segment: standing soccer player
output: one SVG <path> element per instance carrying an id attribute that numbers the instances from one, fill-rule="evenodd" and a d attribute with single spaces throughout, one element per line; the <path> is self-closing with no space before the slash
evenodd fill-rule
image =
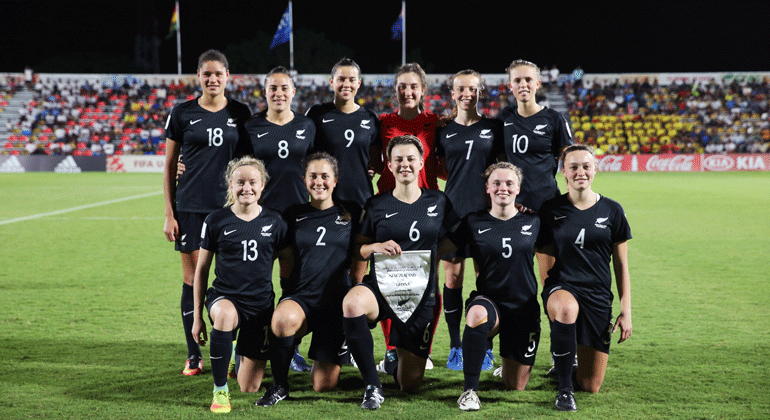
<path id="1" fill-rule="evenodd" d="M 194 318 L 192 334 L 198 344 L 205 344 L 208 337 L 203 316 L 204 301 L 212 326 L 209 343 L 214 383 L 214 396 L 210 411 L 220 413 L 232 411 L 227 382 L 229 362 L 233 351 L 233 341 L 237 335 L 236 354 L 240 355 L 241 361 L 237 375 L 241 392 L 257 392 L 264 375 L 269 348 L 268 331 L 273 310 L 275 296 L 272 284 L 272 267 L 277 251 L 284 248 L 287 226 L 279 213 L 258 204 L 268 177 L 264 165 L 254 158 L 246 157 L 231 162 L 226 174 L 229 187 L 227 206 L 206 217 L 201 234 L 201 246 L 194 279 Z M 216 256 L 215 279 L 207 290 L 211 264 Z"/>
<path id="2" fill-rule="evenodd" d="M 544 201 L 559 194 L 555 176 L 558 166 L 558 159 L 563 149 L 573 143 L 569 122 L 557 111 L 537 104 L 536 94 L 541 85 L 539 68 L 533 63 L 523 60 L 516 60 L 508 68 L 509 82 L 508 86 L 516 100 L 516 104 L 505 107 L 496 117 L 503 122 L 505 152 L 508 161 L 520 168 L 523 173 L 523 181 L 517 202 L 536 212 Z"/>
<path id="3" fill-rule="evenodd" d="M 479 96 L 484 87 L 479 73 L 472 70 L 465 70 L 458 73 L 453 77 L 451 93 L 455 106 L 449 122 L 437 132 L 436 155 L 440 163 L 446 168 L 447 178 L 445 193 L 453 204 L 458 217 L 462 218 L 468 214 L 486 209 L 483 172 L 503 151 L 502 123 L 498 120 L 486 118 L 478 113 L 478 104 Z M 460 332 L 463 305 L 462 292 L 467 247 L 460 246 L 456 253 L 441 256 L 442 262 L 445 272 L 445 284 L 443 290 L 444 311 L 450 339 L 450 351 L 446 367 L 455 370 L 463 370 L 463 353 Z M 493 369 L 493 357 L 490 349 L 485 359 L 485 370 Z"/>
<path id="4" fill-rule="evenodd" d="M 168 241 L 175 241 L 175 249 L 181 253 L 183 277 L 181 308 L 184 332 L 188 350 L 188 356 L 182 373 L 188 376 L 201 374 L 201 352 L 191 333 L 193 318 L 193 281 L 198 255 L 201 227 L 206 216 L 224 205 L 227 186 L 222 180 L 228 162 L 234 157 L 245 153 L 248 148 L 248 139 L 242 126 L 251 114 L 248 107 L 225 96 L 225 90 L 229 77 L 229 69 L 226 57 L 218 51 L 208 50 L 199 57 L 197 76 L 202 89 L 202 96 L 173 107 L 166 123 L 166 155 L 163 179 L 165 210 L 164 233 Z M 177 165 L 180 155 L 184 156 L 188 170 L 177 178 Z"/>
<path id="5" fill-rule="evenodd" d="M 573 361 L 576 355 L 579 362 L 575 377 L 580 389 L 593 393 L 598 392 L 604 380 L 612 334 L 620 328 L 619 344 L 628 339 L 632 331 L 630 278 L 627 256 L 627 242 L 631 237 L 630 228 L 623 209 L 619 203 L 593 192 L 591 187 L 596 171 L 595 155 L 590 147 L 582 145 L 572 145 L 562 153 L 562 170 L 569 192 L 545 202 L 538 213 L 544 228 L 550 229 L 550 241 L 542 251 L 552 257 L 550 265 L 541 270 L 544 286 L 541 296 L 551 324 L 551 349 L 559 384 L 556 407 L 560 411 L 576 411 L 573 384 Z M 614 271 L 620 303 L 620 313 L 613 325 L 612 309 L 613 295 L 611 288 L 612 276 L 610 262 Z"/>
<path id="6" fill-rule="evenodd" d="M 338 198 L 343 201 L 354 201 L 362 208 L 366 200 L 373 195 L 373 187 L 369 170 L 378 171 L 381 164 L 381 147 L 379 137 L 379 122 L 375 114 L 357 104 L 355 100 L 356 94 L 362 82 L 359 66 L 352 59 L 343 58 L 332 69 L 330 84 L 334 92 L 334 102 L 315 105 L 307 111 L 306 116 L 312 119 L 317 127 L 314 150 L 330 153 L 339 163 L 340 173 L 345 175 L 339 179 L 335 190 Z"/>
<path id="7" fill-rule="evenodd" d="M 270 352 L 271 367 L 274 378 L 274 384 L 255 405 L 268 407 L 273 405 L 289 396 L 288 372 L 293 353 L 295 339 L 313 333 L 309 356 L 314 360 L 311 375 L 314 391 L 321 392 L 331 390 L 337 386 L 342 363 L 347 355 L 342 327 L 342 299 L 350 287 L 351 252 L 360 209 L 355 202 L 340 202 L 333 198 L 339 177 L 338 160 L 324 152 L 318 152 L 309 156 L 306 165 L 304 181 L 311 198 L 309 203 L 292 205 L 283 216 L 289 227 L 287 247 L 280 252 L 282 264 L 287 261 L 291 273 L 284 285 L 283 294 L 271 321 Z M 365 268 L 357 258 L 355 266 Z"/>
<path id="8" fill-rule="evenodd" d="M 503 361 L 501 375 L 507 388 L 522 391 L 529 380 L 539 342 L 540 332 L 540 307 L 537 300 L 537 282 L 533 268 L 533 258 L 543 241 L 540 228 L 540 220 L 534 213 L 515 202 L 522 180 L 521 170 L 508 162 L 499 162 L 488 167 L 484 174 L 490 208 L 469 214 L 462 221 L 459 228 L 447 237 L 458 247 L 468 245 L 470 255 L 480 269 L 476 281 L 476 291 L 472 292 L 467 304 L 466 323 L 462 341 L 464 360 L 464 392 L 458 400 L 459 408 L 465 411 L 479 410 L 480 406 L 478 394 L 479 378 L 485 356 L 487 339 L 500 334 L 500 354 Z M 538 252 L 538 262 L 544 264 L 551 259 Z"/>
<path id="9" fill-rule="evenodd" d="M 392 279 L 376 279 L 374 261 L 368 279 L 352 288 L 345 297 L 343 303 L 343 326 L 347 343 L 363 377 L 365 388 L 362 409 L 378 409 L 384 398 L 373 355 L 373 342 L 370 330 L 379 319 L 393 319 L 390 341 L 396 348 L 397 360 L 385 365 L 387 373 L 393 375 L 401 390 L 415 392 L 421 385 L 433 337 L 434 307 L 438 305 L 436 263 L 438 239 L 457 225 L 458 220 L 445 194 L 439 191 L 419 187 L 419 174 L 423 166 L 422 142 L 414 136 L 400 136 L 391 140 L 387 149 L 388 168 L 394 176 L 397 187 L 391 191 L 379 194 L 370 198 L 365 206 L 359 234 L 356 239 L 357 255 L 364 260 L 374 258 L 374 254 L 393 256 L 409 251 L 429 252 L 429 272 L 426 276 L 427 285 L 421 295 L 407 296 L 396 304 L 399 309 L 407 306 L 414 308 L 408 320 L 400 319 L 383 294 L 385 288 L 392 289 L 395 296 L 403 296 L 398 292 L 406 290 Z"/>
<path id="10" fill-rule="evenodd" d="M 304 203 L 308 202 L 308 194 L 303 181 L 303 161 L 308 153 L 313 147 L 316 129 L 312 120 L 302 115 L 296 115 L 291 109 L 292 101 L 296 93 L 296 87 L 288 69 L 277 66 L 266 75 L 264 96 L 267 102 L 267 109 L 255 115 L 246 122 L 245 126 L 250 138 L 254 156 L 265 163 L 270 179 L 265 187 L 264 198 L 265 205 L 282 212 L 292 204 Z"/>

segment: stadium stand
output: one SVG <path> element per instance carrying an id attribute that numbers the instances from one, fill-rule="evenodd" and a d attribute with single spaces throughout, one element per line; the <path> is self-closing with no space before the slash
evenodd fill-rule
<path id="1" fill-rule="evenodd" d="M 542 89 L 538 102 L 564 113 L 570 119 L 576 141 L 594 145 L 600 154 L 643 153 L 765 153 L 770 151 L 770 92 L 768 80 L 723 84 L 714 83 L 661 85 L 647 80 L 599 82 L 584 77 L 576 83 L 568 78 L 556 88 Z M 0 77 L 0 154 L 63 154 L 81 156 L 120 154 L 164 154 L 164 119 L 174 104 L 194 98 L 198 90 L 194 77 L 175 79 L 162 77 L 139 79 L 134 76 L 91 78 L 75 75 L 38 74 L 32 86 L 25 86 L 23 75 Z M 359 104 L 378 114 L 392 112 L 394 100 L 386 77 L 365 77 L 358 95 Z M 231 78 L 227 95 L 248 105 L 254 113 L 264 108 L 259 76 L 238 75 Z M 319 76 L 300 86 L 294 101 L 295 112 L 303 113 L 314 104 L 331 101 L 333 96 L 325 81 L 327 76 Z M 488 86 L 479 106 L 484 114 L 491 117 L 514 100 L 505 87 L 505 75 L 495 75 Z M 445 76 L 435 76 L 425 97 L 426 107 L 439 114 L 451 113 L 450 87 Z"/>

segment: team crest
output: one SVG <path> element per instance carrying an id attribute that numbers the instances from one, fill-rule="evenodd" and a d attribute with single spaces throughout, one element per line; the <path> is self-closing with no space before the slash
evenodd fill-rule
<path id="1" fill-rule="evenodd" d="M 304 132 L 305 134 L 305 129 L 301 129 L 303 130 L 297 130 L 296 134 L 296 138 L 301 139 L 305 139 Z"/>
<path id="2" fill-rule="evenodd" d="M 271 225 L 263 226 L 261 231 L 261 235 L 264 236 L 268 237 L 272 235 L 272 233 L 268 231 L 272 228 L 272 223 Z"/>
<path id="3" fill-rule="evenodd" d="M 345 220 L 340 216 L 338 214 L 336 221 L 335 219 L 335 224 L 341 225 L 345 225 L 349 224 L 349 222 Z"/>
<path id="4" fill-rule="evenodd" d="M 371 129 L 370 125 L 369 125 L 371 120 L 362 120 L 360 126 L 362 128 L 367 129 Z"/>
<path id="5" fill-rule="evenodd" d="M 533 225 L 523 225 L 520 233 L 523 235 L 530 236 L 532 235 L 532 232 L 530 230 L 532 226 Z"/>
<path id="6" fill-rule="evenodd" d="M 603 229 L 607 227 L 605 224 L 607 222 L 608 218 L 606 217 L 599 217 L 601 218 L 597 218 L 596 221 L 595 226 Z"/>
<path id="7" fill-rule="evenodd" d="M 435 217 L 439 214 L 435 212 L 437 205 L 434 205 L 427 208 L 427 215 L 431 217 Z"/>
<path id="8" fill-rule="evenodd" d="M 545 135 L 545 132 L 543 130 L 549 125 L 545 124 L 541 124 L 543 125 L 537 125 L 533 131 L 535 134 L 544 135 Z"/>
<path id="9" fill-rule="evenodd" d="M 228 118 L 226 125 L 230 127 L 237 127 L 237 126 L 233 118 Z"/>

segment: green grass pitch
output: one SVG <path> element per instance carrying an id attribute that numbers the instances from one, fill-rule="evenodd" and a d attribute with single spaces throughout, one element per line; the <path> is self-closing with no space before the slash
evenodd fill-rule
<path id="1" fill-rule="evenodd" d="M 634 331 L 628 343 L 613 344 L 604 386 L 599 394 L 576 393 L 579 412 L 566 414 L 554 411 L 555 384 L 542 376 L 550 365 L 548 325 L 543 317 L 541 347 L 528 388 L 522 392 L 507 391 L 491 373 L 482 373 L 480 412 L 461 413 L 455 401 L 462 391 L 462 373 L 447 370 L 448 339 L 443 316 L 433 348 L 434 369 L 428 372 L 421 394 L 407 395 L 396 390 L 391 378 L 383 377 L 386 400 L 379 412 L 365 412 L 358 407 L 363 393 L 357 369 L 345 365 L 339 390 L 324 394 L 313 393 L 307 375 L 290 372 L 291 398 L 267 410 L 252 405 L 259 395 L 243 395 L 230 380 L 233 412 L 219 417 L 273 419 L 373 418 L 440 419 L 450 418 L 537 419 L 542 418 L 609 419 L 770 419 L 768 360 L 770 353 L 770 308 L 767 291 L 770 269 L 770 172 L 760 173 L 599 173 L 593 189 L 623 204 L 635 237 L 629 243 Z M 203 376 L 190 378 L 179 375 L 186 355 L 178 307 L 181 290 L 181 268 L 178 255 L 162 236 L 163 214 L 160 174 L 77 174 L 31 173 L 0 175 L 0 362 L 0 419 L 81 419 L 210 418 L 212 380 L 207 360 Z M 378 361 L 384 352 L 379 326 L 373 331 Z M 474 289 L 469 269 L 464 294 Z M 301 351 L 306 355 L 309 339 L 303 340 Z"/>

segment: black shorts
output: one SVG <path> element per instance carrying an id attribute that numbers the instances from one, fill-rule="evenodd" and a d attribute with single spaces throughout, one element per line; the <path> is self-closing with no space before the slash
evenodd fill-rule
<path id="1" fill-rule="evenodd" d="M 433 340 L 434 330 L 432 326 L 434 315 L 434 305 L 429 303 L 423 303 L 416 309 L 417 315 L 413 315 L 414 321 L 407 327 L 397 319 L 391 323 L 390 341 L 390 345 L 404 349 L 422 358 L 428 358 Z M 372 285 L 365 283 L 360 284 L 370 289 L 375 296 L 378 303 L 379 317 L 378 321 L 384 319 L 394 319 L 393 311 L 382 296 Z M 373 328 L 374 324 L 369 326 Z"/>
<path id="2" fill-rule="evenodd" d="M 589 300 L 584 298 L 584 294 L 590 293 L 579 288 L 575 288 L 565 284 L 555 282 L 546 284 L 541 294 L 546 315 L 547 315 L 547 301 L 550 294 L 557 290 L 564 290 L 572 294 L 578 303 L 579 307 L 579 311 L 576 323 L 576 328 L 577 344 L 580 345 L 593 348 L 601 352 L 609 354 L 613 323 L 612 306 L 600 307 L 590 304 Z"/>
<path id="3" fill-rule="evenodd" d="M 236 354 L 257 360 L 269 360 L 269 341 L 267 333 L 269 330 L 274 309 L 272 306 L 267 307 L 260 311 L 255 311 L 247 305 L 243 304 L 240 298 L 221 294 L 213 288 L 208 288 L 205 305 L 209 313 L 212 305 L 219 300 L 225 299 L 231 302 L 235 307 L 238 314 L 238 325 L 232 334 L 237 334 L 237 342 L 235 350 Z M 209 315 L 209 319 L 212 325 L 214 324 Z"/>
<path id="4" fill-rule="evenodd" d="M 175 215 L 179 229 L 175 243 L 175 250 L 182 252 L 190 252 L 199 250 L 201 241 L 201 235 L 203 224 L 209 213 L 177 212 Z"/>
<path id="5" fill-rule="evenodd" d="M 486 296 L 473 292 L 467 302 L 467 309 L 471 306 L 477 298 L 484 298 L 491 302 L 498 314 L 499 326 L 500 355 L 504 358 L 514 360 L 524 365 L 530 366 L 534 365 L 540 338 L 540 319 L 539 304 L 535 298 L 521 307 L 513 309 L 503 303 L 498 302 Z"/>
<path id="6" fill-rule="evenodd" d="M 349 361 L 348 349 L 346 345 L 342 323 L 342 296 L 337 299 L 331 299 L 318 308 L 310 308 L 301 297 L 289 296 L 280 300 L 291 300 L 295 302 L 303 309 L 307 322 L 307 334 L 312 333 L 311 344 L 307 355 L 311 359 L 341 365 Z"/>

